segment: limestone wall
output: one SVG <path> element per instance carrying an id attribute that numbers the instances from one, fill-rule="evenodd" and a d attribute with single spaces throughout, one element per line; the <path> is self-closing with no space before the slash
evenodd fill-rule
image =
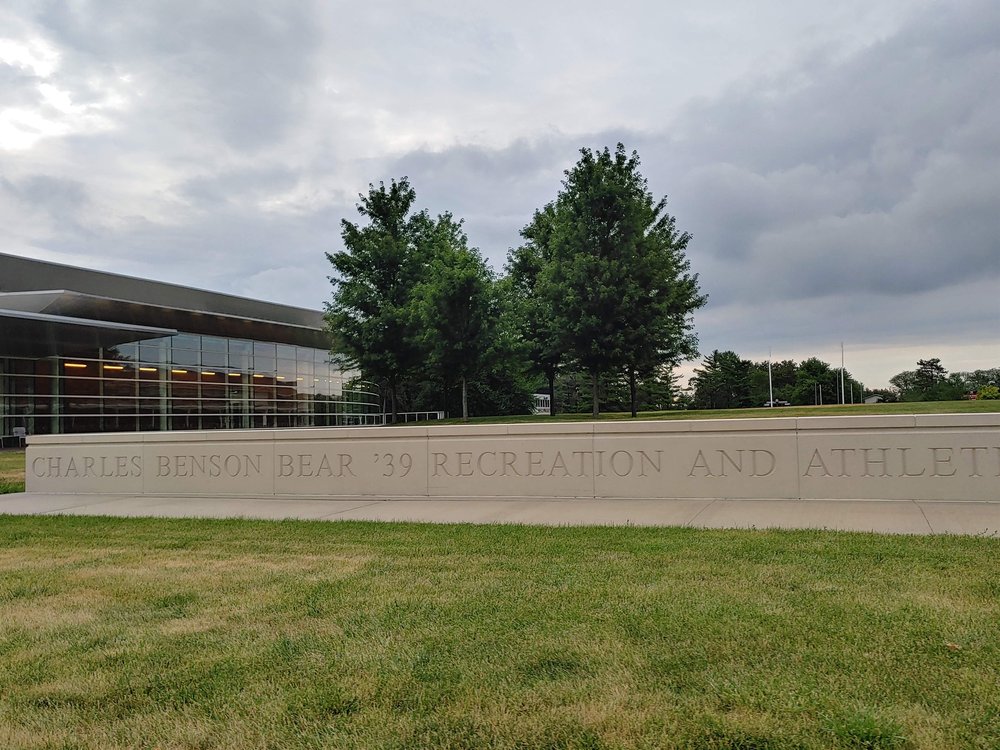
<path id="1" fill-rule="evenodd" d="M 1000 500 L 1000 414 L 874 416 L 534 424 L 132 433 L 29 437 L 26 478 L 28 492 L 172 495 L 447 497 L 736 498 Z"/>

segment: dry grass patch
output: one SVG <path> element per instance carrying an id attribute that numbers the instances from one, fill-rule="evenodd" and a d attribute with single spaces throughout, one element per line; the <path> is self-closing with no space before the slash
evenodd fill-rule
<path id="1" fill-rule="evenodd" d="M 25 449 L 0 449 L 0 480 L 14 480 L 23 481 L 25 469 Z"/>

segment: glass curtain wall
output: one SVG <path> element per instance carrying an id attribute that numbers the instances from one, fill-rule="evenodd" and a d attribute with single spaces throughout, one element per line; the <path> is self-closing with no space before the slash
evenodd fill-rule
<path id="1" fill-rule="evenodd" d="M 38 359 L 0 358 L 0 435 L 11 435 L 15 427 L 24 427 L 29 434 L 88 432 L 292 427 L 373 424 L 381 422 L 379 396 L 375 386 L 342 369 L 325 350 L 264 342 L 183 334 L 134 342 L 74 355 Z"/>

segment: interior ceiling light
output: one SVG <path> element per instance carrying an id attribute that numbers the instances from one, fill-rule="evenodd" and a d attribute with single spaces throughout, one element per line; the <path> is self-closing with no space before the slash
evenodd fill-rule
<path id="1" fill-rule="evenodd" d="M 153 367 L 138 367 L 139 371 L 144 372 L 157 372 L 157 368 Z"/>
<path id="2" fill-rule="evenodd" d="M 173 369 L 172 368 L 171 373 L 176 374 L 188 374 L 188 371 L 183 369 Z"/>
<path id="3" fill-rule="evenodd" d="M 216 374 L 215 372 L 209 371 L 203 371 L 201 374 L 204 376 L 215 376 Z"/>
<path id="4" fill-rule="evenodd" d="M 253 378 L 264 378 L 264 375 L 255 373 L 254 375 L 253 373 Z"/>
<path id="5" fill-rule="evenodd" d="M 241 374 L 239 373 L 231 372 L 227 374 L 230 377 L 241 377 Z"/>
<path id="6" fill-rule="evenodd" d="M 103 369 L 107 370 L 122 371 L 126 368 L 121 365 L 111 365 L 105 364 L 107 365 L 103 365 Z"/>

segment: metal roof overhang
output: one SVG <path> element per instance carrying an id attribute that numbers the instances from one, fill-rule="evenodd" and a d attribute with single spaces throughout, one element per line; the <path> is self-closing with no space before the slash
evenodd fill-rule
<path id="1" fill-rule="evenodd" d="M 135 302 L 167 308 L 220 314 L 226 316 L 323 329 L 323 317 L 320 311 L 258 300 L 169 283 L 76 267 L 30 258 L 0 253 L 0 292 L 44 292 L 48 290 L 70 290 L 95 297 Z M 1 303 L 0 307 L 10 307 Z"/>
<path id="2" fill-rule="evenodd" d="M 122 330 L 129 326 L 139 329 L 170 329 L 172 333 L 180 332 L 291 344 L 316 348 L 328 349 L 330 345 L 328 333 L 322 328 L 322 315 L 315 312 L 316 326 L 299 325 L 276 321 L 250 318 L 213 312 L 171 307 L 62 290 L 45 290 L 41 291 L 0 293 L 0 308 L 43 314 L 55 318 L 79 319 L 110 324 Z"/>
<path id="3" fill-rule="evenodd" d="M 16 310 L 0 309 L 0 356 L 39 357 L 59 355 L 72 355 L 92 352 L 99 347 L 107 348 L 127 342 L 173 335 L 179 331 L 170 328 L 142 326 Z"/>

